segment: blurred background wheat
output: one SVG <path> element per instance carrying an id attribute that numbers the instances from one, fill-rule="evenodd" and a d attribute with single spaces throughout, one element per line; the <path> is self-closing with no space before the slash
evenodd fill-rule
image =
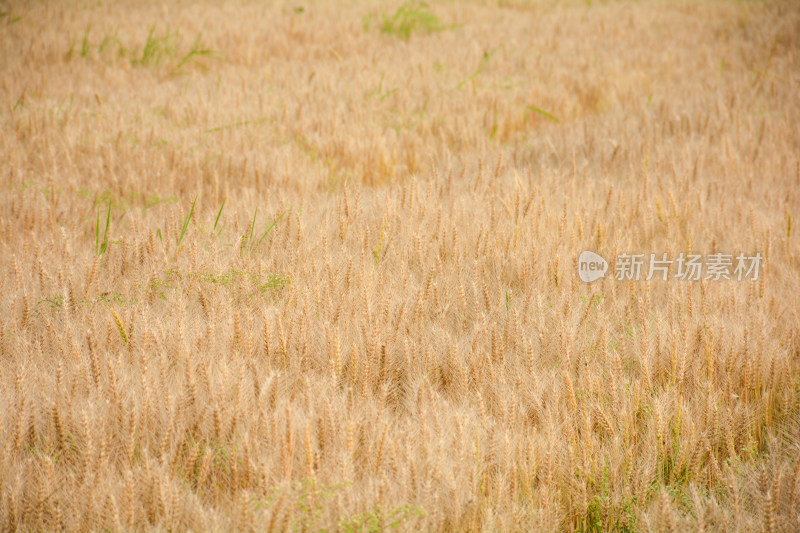
<path id="1" fill-rule="evenodd" d="M 800 207 L 800 7 L 794 2 L 349 2 L 0 3 L 0 530 L 374 531 L 378 530 L 797 531 L 800 527 L 800 247 L 795 226 Z M 579 281 L 575 258 L 586 249 L 612 259 L 622 253 L 761 253 L 766 261 L 757 281 Z"/>

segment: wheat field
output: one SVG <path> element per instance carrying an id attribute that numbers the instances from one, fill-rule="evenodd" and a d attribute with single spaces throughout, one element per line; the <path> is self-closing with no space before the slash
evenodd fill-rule
<path id="1" fill-rule="evenodd" d="M 799 531 L 800 527 L 800 270 L 800 5 L 794 2 L 530 2 L 521 0 L 408 3 L 310 1 L 0 3 L 0 530 L 43 531 Z M 614 260 L 621 254 L 678 254 L 757 253 L 765 258 L 757 280 L 615 279 Z M 610 260 L 607 276 L 589 284 L 580 280 L 577 257 L 588 249 Z"/>

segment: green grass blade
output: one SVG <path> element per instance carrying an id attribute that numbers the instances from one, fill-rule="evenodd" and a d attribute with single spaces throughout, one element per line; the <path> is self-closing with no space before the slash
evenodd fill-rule
<path id="1" fill-rule="evenodd" d="M 99 206 L 97 210 L 96 229 L 96 239 L 95 250 L 98 255 L 100 254 L 99 247 L 100 243 L 99 240 L 99 226 L 100 214 Z"/>
<path id="2" fill-rule="evenodd" d="M 103 241 L 100 246 L 100 254 L 105 253 L 108 247 L 108 235 L 110 223 L 110 215 L 112 206 L 111 202 L 109 202 L 104 233 Z"/>
<path id="3" fill-rule="evenodd" d="M 189 213 L 184 221 L 181 233 L 178 239 L 178 245 L 179 247 L 184 237 L 193 214 L 197 198 L 196 195 L 193 202 Z"/>
<path id="4" fill-rule="evenodd" d="M 251 227 L 249 234 L 249 238 L 248 247 L 251 251 L 252 249 L 252 242 L 254 234 L 254 229 L 256 221 L 258 208 L 256 206 L 252 222 Z"/>
<path id="5" fill-rule="evenodd" d="M 216 217 L 212 231 L 216 231 L 217 226 L 222 212 L 226 201 L 226 199 L 223 200 L 223 201 Z"/>
<path id="6" fill-rule="evenodd" d="M 140 60 L 140 64 L 145 64 L 149 63 L 151 59 L 155 56 L 156 48 L 156 41 L 153 36 L 156 28 L 155 22 L 150 29 L 142 52 L 142 56 Z"/>
<path id="7" fill-rule="evenodd" d="M 88 37 L 91 29 L 91 25 L 88 25 L 83 36 L 80 55 L 85 58 L 88 54 L 89 50 L 89 46 Z"/>
<path id="8" fill-rule="evenodd" d="M 549 119 L 557 123 L 560 123 L 560 120 L 550 113 L 542 109 L 535 106 L 527 106 L 526 109 L 533 111 L 540 114 Z"/>
<path id="9" fill-rule="evenodd" d="M 205 56 L 214 57 L 218 54 L 215 50 L 208 48 L 201 48 L 202 32 L 196 38 L 191 48 L 175 66 L 170 71 L 169 75 L 175 75 L 180 73 L 182 68 L 194 59 Z"/>
<path id="10" fill-rule="evenodd" d="M 264 233 L 258 241 L 255 248 L 257 249 L 258 247 L 264 239 L 271 231 L 280 220 L 285 215 L 286 211 L 283 211 L 273 222 L 265 231 Z"/>

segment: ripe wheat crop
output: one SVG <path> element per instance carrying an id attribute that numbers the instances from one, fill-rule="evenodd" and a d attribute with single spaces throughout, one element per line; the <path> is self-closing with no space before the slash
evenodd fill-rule
<path id="1" fill-rule="evenodd" d="M 800 269 L 800 6 L 793 2 L 537 2 L 521 0 L 438 2 L 229 1 L 192 3 L 164 2 L 0 3 L 0 530 L 378 531 L 797 531 L 800 527 Z M 612 260 L 623 253 L 760 253 L 765 261 L 756 280 L 617 280 L 613 272 L 589 284 L 579 279 L 577 256 L 586 249 Z"/>

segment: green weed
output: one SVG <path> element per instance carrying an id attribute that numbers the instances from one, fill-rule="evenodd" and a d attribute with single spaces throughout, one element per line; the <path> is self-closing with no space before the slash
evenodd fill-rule
<path id="1" fill-rule="evenodd" d="M 246 243 L 247 251 L 252 252 L 257 249 L 262 242 L 284 216 L 286 214 L 286 210 L 280 213 L 276 219 L 267 226 L 260 238 L 256 241 L 254 246 L 253 242 L 255 235 L 255 228 L 257 217 L 257 212 L 258 208 L 256 207 L 248 234 L 242 238 L 240 246 L 240 251 L 243 251 Z"/>
<path id="2" fill-rule="evenodd" d="M 270 300 L 274 300 L 280 297 L 282 293 L 291 283 L 291 279 L 287 276 L 279 273 L 269 272 L 264 273 L 238 269 L 231 269 L 219 272 L 184 271 L 174 267 L 163 271 L 161 276 L 150 281 L 147 286 L 148 291 L 162 299 L 166 299 L 168 292 L 177 291 L 187 287 L 193 279 L 203 284 L 209 284 L 227 288 L 236 292 L 240 292 L 248 297 L 266 297 Z"/>
<path id="3" fill-rule="evenodd" d="M 60 294 L 48 296 L 38 299 L 37 304 L 47 303 L 50 308 L 62 308 L 64 300 L 64 296 Z"/>
<path id="4" fill-rule="evenodd" d="M 143 65 L 157 67 L 163 58 L 171 56 L 175 54 L 178 36 L 177 32 L 172 34 L 168 25 L 165 31 L 160 37 L 155 34 L 156 24 L 153 24 L 150 29 L 140 56 L 135 62 Z"/>
<path id="5" fill-rule="evenodd" d="M 526 109 L 532 111 L 541 115 L 557 123 L 560 123 L 560 120 L 550 113 L 540 108 L 531 105 L 526 107 Z"/>
<path id="6" fill-rule="evenodd" d="M 98 256 L 106 253 L 109 244 L 108 235 L 110 225 L 111 203 L 109 201 L 105 224 L 105 228 L 102 241 L 100 241 L 100 211 L 98 207 L 95 232 L 96 236 L 95 243 L 96 241 L 95 250 Z"/>
<path id="7" fill-rule="evenodd" d="M 7 24 L 9 25 L 14 24 L 18 22 L 22 19 L 22 16 L 19 16 L 11 17 L 11 13 L 8 11 L 4 11 L 6 12 L 0 12 L 0 18 L 4 18 L 8 17 L 8 20 Z"/>
<path id="8" fill-rule="evenodd" d="M 256 244 L 255 248 L 256 250 L 266 236 L 270 233 L 277 223 L 282 219 L 286 212 L 287 211 L 282 211 L 279 215 L 266 229 Z M 252 252 L 252 247 L 251 250 Z"/>
<path id="9" fill-rule="evenodd" d="M 223 199 L 223 201 L 220 207 L 217 215 L 215 219 L 214 225 L 212 231 L 212 235 L 216 230 L 218 226 L 219 220 L 225 205 L 226 199 Z M 220 231 L 221 232 L 222 231 L 222 227 L 221 226 Z"/>
<path id="10" fill-rule="evenodd" d="M 88 38 L 91 28 L 90 24 L 86 29 L 83 36 L 81 47 L 80 55 L 85 58 L 89 52 L 89 47 Z"/>
<path id="11" fill-rule="evenodd" d="M 431 12 L 427 3 L 416 1 L 410 1 L 401 5 L 393 15 L 389 16 L 384 14 L 382 18 L 381 31 L 382 33 L 396 36 L 403 39 L 408 39 L 413 32 L 421 31 L 428 33 L 445 29 L 445 25 L 441 21 L 438 16 Z"/>
<path id="12" fill-rule="evenodd" d="M 495 53 L 496 49 L 489 51 L 484 51 L 483 55 L 479 64 L 475 71 L 465 78 L 459 82 L 456 86 L 457 90 L 461 88 L 468 82 L 473 80 L 483 73 L 489 61 L 494 53 Z"/>
<path id="13" fill-rule="evenodd" d="M 181 73 L 181 69 L 192 61 L 196 61 L 198 58 L 206 56 L 207 57 L 216 55 L 217 52 L 209 48 L 202 48 L 200 43 L 202 34 L 198 34 L 191 48 L 182 58 L 174 68 L 170 71 L 170 75 L 176 75 Z"/>
<path id="14" fill-rule="evenodd" d="M 425 510 L 419 506 L 405 505 L 384 509 L 379 505 L 374 508 L 348 517 L 341 518 L 338 525 L 341 530 L 350 533 L 365 531 L 370 532 L 377 532 L 400 527 L 404 522 L 416 516 L 426 516 Z"/>
<path id="15" fill-rule="evenodd" d="M 227 124 L 206 129 L 204 133 L 213 133 L 241 126 L 258 125 L 264 124 L 271 121 L 268 117 L 265 116 L 260 118 L 252 120 L 239 121 Z"/>
<path id="16" fill-rule="evenodd" d="M 158 68 L 168 62 L 173 64 L 166 73 L 170 76 L 184 74 L 188 65 L 196 65 L 205 69 L 205 64 L 197 62 L 201 57 L 218 57 L 218 52 L 202 45 L 202 34 L 198 34 L 188 50 L 182 51 L 179 31 L 172 31 L 168 24 L 163 32 L 157 32 L 157 24 L 153 24 L 150 28 L 144 43 L 141 48 L 134 46 L 127 47 L 123 45 L 118 36 L 118 30 L 105 34 L 99 44 L 95 47 L 90 40 L 91 25 L 87 26 L 80 40 L 80 48 L 76 51 L 83 59 L 90 56 L 93 49 L 97 50 L 97 55 L 109 60 L 115 59 L 113 55 L 109 57 L 106 52 L 114 49 L 112 45 L 116 45 L 116 57 L 128 60 L 131 64 L 154 68 Z M 73 35 L 66 56 L 68 61 L 75 55 L 78 39 Z"/>
<path id="17" fill-rule="evenodd" d="M 196 195 L 192 205 L 190 211 L 184 221 L 182 227 L 182 229 L 177 241 L 177 246 L 180 246 L 185 235 L 189 224 L 193 215 L 194 210 L 197 198 Z"/>

